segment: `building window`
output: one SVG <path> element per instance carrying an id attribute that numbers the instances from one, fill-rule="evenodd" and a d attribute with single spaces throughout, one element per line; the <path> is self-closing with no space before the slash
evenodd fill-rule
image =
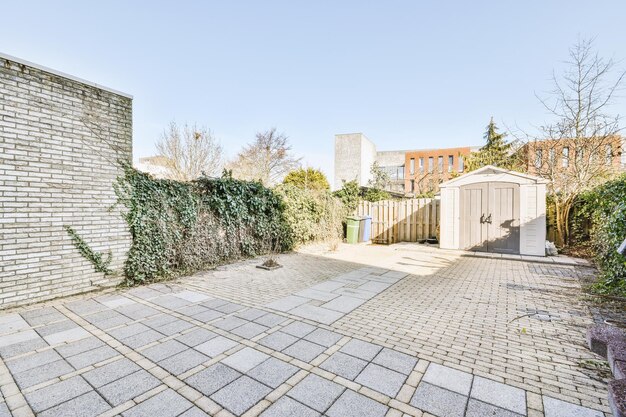
<path id="1" fill-rule="evenodd" d="M 433 172 L 434 168 L 434 157 L 429 157 L 428 160 L 428 172 L 431 173 Z"/>
<path id="2" fill-rule="evenodd" d="M 439 173 L 443 173 L 443 156 L 439 156 L 438 159 L 438 171 Z"/>
<path id="3" fill-rule="evenodd" d="M 459 157 L 459 166 L 458 170 L 459 172 L 463 172 L 464 170 L 464 158 L 461 154 Z"/>
<path id="4" fill-rule="evenodd" d="M 606 145 L 606 164 L 608 165 L 612 165 L 612 159 L 613 155 L 612 152 L 612 148 L 610 144 Z"/>
<path id="5" fill-rule="evenodd" d="M 410 175 L 414 175 L 415 173 L 415 160 L 416 159 L 412 158 L 410 160 Z"/>
<path id="6" fill-rule="evenodd" d="M 549 156 L 550 166 L 553 167 L 554 165 L 556 156 L 555 155 L 555 149 L 551 148 L 550 150 L 549 148 Z"/>
<path id="7" fill-rule="evenodd" d="M 569 165 L 569 147 L 564 147 L 562 151 L 562 167 L 567 168 Z"/>
<path id="8" fill-rule="evenodd" d="M 413 193 L 414 193 L 415 189 L 415 181 L 416 180 L 412 179 L 410 181 L 410 192 Z"/>
<path id="9" fill-rule="evenodd" d="M 452 172 L 453 171 L 454 163 L 454 157 L 453 155 L 449 155 L 448 158 L 448 172 Z"/>
<path id="10" fill-rule="evenodd" d="M 542 149 L 537 149 L 535 155 L 535 168 L 540 169 L 542 166 L 542 158 L 543 154 Z"/>
<path id="11" fill-rule="evenodd" d="M 424 159 L 425 158 L 421 157 L 419 159 L 419 171 L 422 175 L 424 172 Z"/>

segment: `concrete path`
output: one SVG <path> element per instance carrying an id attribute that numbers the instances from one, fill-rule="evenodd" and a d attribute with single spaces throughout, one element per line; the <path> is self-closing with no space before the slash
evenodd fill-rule
<path id="1" fill-rule="evenodd" d="M 281 257 L 284 269 L 269 272 L 253 268 L 259 261 L 248 261 L 166 285 L 158 284 L 102 295 L 77 297 L 0 314 L 0 415 L 83 416 L 323 416 L 336 417 L 363 416 L 602 416 L 609 415 L 601 382 L 589 385 L 590 376 L 572 366 L 585 351 L 569 347 L 570 339 L 541 344 L 537 341 L 549 326 L 573 326 L 567 314 L 588 320 L 580 306 L 557 297 L 559 305 L 543 311 L 537 298 L 533 310 L 507 327 L 493 326 L 520 315 L 519 307 L 529 308 L 525 293 L 537 294 L 528 284 L 546 282 L 571 285 L 576 266 L 552 266 L 547 271 L 541 264 L 490 259 L 465 259 L 436 252 L 412 254 L 414 265 L 406 265 L 406 253 L 383 247 L 370 248 L 343 248 L 336 254 L 294 254 Z M 525 354 L 524 343 L 544 359 L 539 366 L 531 356 L 528 365 L 544 378 L 529 385 L 510 362 L 499 363 L 514 351 Z M 586 387 L 584 399 L 559 389 L 573 379 Z M 481 368 L 484 357 L 492 357 L 491 368 Z M 483 324 L 479 338 L 468 337 Z M 582 329 L 574 327 L 568 336 L 579 335 Z M 466 351 L 455 351 L 462 339 Z M 449 338 L 450 329 L 456 328 L 456 337 Z M 526 360 L 518 355 L 517 364 Z"/>

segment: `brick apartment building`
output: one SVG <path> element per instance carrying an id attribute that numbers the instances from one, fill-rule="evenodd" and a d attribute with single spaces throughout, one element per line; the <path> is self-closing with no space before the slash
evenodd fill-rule
<path id="1" fill-rule="evenodd" d="M 406 150 L 394 151 L 377 151 L 376 145 L 361 133 L 335 134 L 335 164 L 333 189 L 340 189 L 344 182 L 355 180 L 361 186 L 366 186 L 371 178 L 370 170 L 373 163 L 377 162 L 380 167 L 389 174 L 391 181 L 388 191 L 408 195 L 416 195 L 426 192 L 438 190 L 438 184 L 465 170 L 465 160 L 469 154 L 479 148 L 470 146 L 451 148 Z"/>

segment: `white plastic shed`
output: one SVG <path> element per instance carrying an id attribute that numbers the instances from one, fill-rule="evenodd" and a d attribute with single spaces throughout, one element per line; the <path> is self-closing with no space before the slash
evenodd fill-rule
<path id="1" fill-rule="evenodd" d="M 534 176 L 490 166 L 489 165 L 441 184 L 440 239 L 440 247 L 448 249 L 461 249 L 527 255 L 545 256 L 546 220 L 546 180 Z"/>

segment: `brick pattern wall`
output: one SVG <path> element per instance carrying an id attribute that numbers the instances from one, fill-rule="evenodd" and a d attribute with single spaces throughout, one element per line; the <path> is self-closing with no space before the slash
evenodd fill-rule
<path id="1" fill-rule="evenodd" d="M 112 268 L 120 271 L 131 241 L 126 226 L 117 209 L 110 210 L 116 199 L 112 184 L 121 171 L 118 160 L 131 162 L 132 156 L 132 98 L 0 57 L 0 308 L 35 302 L 116 284 L 120 279 L 95 272 L 92 264 L 80 255 L 63 226 L 70 225 L 96 251 L 111 252 L 113 257 Z"/>

